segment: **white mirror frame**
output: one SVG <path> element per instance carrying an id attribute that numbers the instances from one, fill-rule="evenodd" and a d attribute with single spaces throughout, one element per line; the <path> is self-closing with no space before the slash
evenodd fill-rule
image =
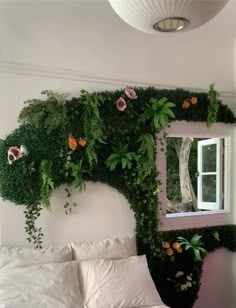
<path id="1" fill-rule="evenodd" d="M 227 149 L 225 163 L 226 171 L 225 176 L 227 184 L 225 188 L 225 205 L 223 210 L 219 210 L 199 212 L 190 212 L 167 214 L 165 213 L 166 209 L 166 157 L 165 152 L 159 150 L 161 147 L 159 142 L 157 142 L 157 168 L 160 173 L 160 179 L 162 184 L 160 188 L 159 200 L 162 208 L 159 212 L 161 223 L 160 230 L 168 230 L 189 228 L 220 225 L 232 224 L 236 222 L 236 208 L 234 211 L 234 207 L 236 200 L 236 141 L 236 129 L 234 125 L 219 123 L 214 124 L 209 128 L 207 127 L 205 122 L 196 122 L 176 121 L 171 123 L 171 126 L 166 131 L 169 137 L 180 137 L 184 136 L 188 137 L 205 138 L 225 138 L 227 145 Z"/>

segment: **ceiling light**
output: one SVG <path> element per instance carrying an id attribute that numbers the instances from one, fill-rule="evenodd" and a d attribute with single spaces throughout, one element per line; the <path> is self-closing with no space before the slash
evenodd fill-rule
<path id="1" fill-rule="evenodd" d="M 201 26 L 217 15 L 224 7 L 229 0 L 108 0 L 114 10 L 126 23 L 139 30 L 150 33 L 165 32 L 171 32 L 188 31 Z"/>

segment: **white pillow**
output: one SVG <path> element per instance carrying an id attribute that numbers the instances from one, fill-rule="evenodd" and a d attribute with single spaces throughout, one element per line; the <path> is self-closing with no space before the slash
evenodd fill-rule
<path id="1" fill-rule="evenodd" d="M 84 308 L 80 293 L 77 272 L 78 262 L 67 262 L 65 263 L 45 264 L 36 266 L 17 268 L 7 268 L 1 271 L 0 278 L 0 308 L 46 308 Z"/>
<path id="2" fill-rule="evenodd" d="M 107 259 L 121 259 L 137 255 L 136 240 L 135 236 L 129 236 L 124 238 L 108 239 L 99 241 L 83 242 L 79 242 L 71 243 L 71 246 L 73 254 L 73 260 L 84 260 Z"/>
<path id="3" fill-rule="evenodd" d="M 157 291 L 150 275 L 145 255 L 119 260 L 91 260 L 81 261 L 79 264 L 79 276 L 81 289 L 81 293 L 87 308 L 123 308 L 130 307 L 128 308 L 162 305 L 164 305 Z"/>
<path id="4" fill-rule="evenodd" d="M 67 262 L 72 260 L 72 251 L 69 245 L 62 247 L 52 247 L 40 249 L 40 250 L 32 248 L 22 248 L 10 247 L 0 246 L 0 270 L 7 267 L 21 267 L 41 264 L 52 263 L 63 262 Z"/>

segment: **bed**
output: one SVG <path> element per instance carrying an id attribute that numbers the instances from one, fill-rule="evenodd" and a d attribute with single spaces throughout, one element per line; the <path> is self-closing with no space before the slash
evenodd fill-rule
<path id="1" fill-rule="evenodd" d="M 81 195 L 72 194 L 75 200 L 80 202 L 80 210 L 74 213 L 72 217 L 68 219 L 67 224 L 72 229 L 74 233 L 60 231 L 64 229 L 58 228 L 58 219 L 53 224 L 53 219 L 48 218 L 51 229 L 57 229 L 53 236 L 46 239 L 47 247 L 37 250 L 31 247 L 19 247 L 5 243 L 0 248 L 0 308 L 93 308 L 167 308 L 162 301 L 158 293 L 150 275 L 145 255 L 137 256 L 136 242 L 134 230 L 135 226 L 133 213 L 127 206 L 127 201 L 115 190 L 116 199 L 113 203 L 116 208 L 105 210 L 107 201 L 109 204 L 111 200 L 104 201 L 104 189 L 109 189 L 99 182 L 96 187 L 94 183 L 88 185 L 86 192 Z M 103 214 L 103 221 L 109 218 L 111 228 L 101 228 L 101 224 L 95 224 L 95 229 L 86 240 L 79 237 L 78 221 L 84 209 L 88 214 L 83 213 L 83 219 L 88 219 L 82 223 L 89 226 L 94 218 L 94 209 L 93 202 L 97 202 L 100 193 L 103 200 L 101 210 Z M 83 204 L 83 200 L 89 199 L 89 207 L 87 201 Z M 91 199 L 93 192 L 97 197 Z M 117 213 L 112 217 L 111 212 Z M 96 233 L 96 240 L 92 237 Z M 56 208 L 54 214 L 58 215 Z M 74 240 L 70 239 L 73 234 Z"/>

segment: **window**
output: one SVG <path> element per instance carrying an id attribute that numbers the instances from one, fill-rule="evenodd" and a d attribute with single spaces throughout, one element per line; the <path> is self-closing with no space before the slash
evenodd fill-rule
<path id="1" fill-rule="evenodd" d="M 167 173 L 166 178 L 167 186 L 166 190 L 167 194 L 167 213 L 192 212 L 207 210 L 217 210 L 224 209 L 224 179 L 225 175 L 224 158 L 227 150 L 225 146 L 226 142 L 225 138 L 207 138 L 207 139 L 188 137 L 167 137 L 166 148 L 166 165 Z"/>
<path id="2" fill-rule="evenodd" d="M 224 209 L 224 201 L 223 197 L 224 193 L 224 189 L 223 185 L 224 181 L 224 166 L 223 168 L 225 152 L 224 154 L 224 148 L 225 141 L 224 139 L 216 138 L 208 139 L 202 141 L 198 141 L 198 152 L 197 150 L 198 158 L 198 192 L 197 197 L 199 210 L 217 210 Z"/>
<path id="3" fill-rule="evenodd" d="M 233 164 L 233 147 L 234 133 L 232 125 L 216 124 L 209 130 L 204 123 L 187 123 L 183 121 L 173 122 L 173 123 L 167 132 L 166 147 L 164 152 L 158 150 L 157 161 L 158 169 L 161 175 L 160 179 L 162 183 L 160 199 L 162 204 L 164 229 L 169 229 L 181 226 L 186 227 L 187 223 L 190 227 L 208 225 L 232 223 L 232 214 L 230 217 L 230 204 L 232 197 L 233 174 L 229 171 Z"/>

